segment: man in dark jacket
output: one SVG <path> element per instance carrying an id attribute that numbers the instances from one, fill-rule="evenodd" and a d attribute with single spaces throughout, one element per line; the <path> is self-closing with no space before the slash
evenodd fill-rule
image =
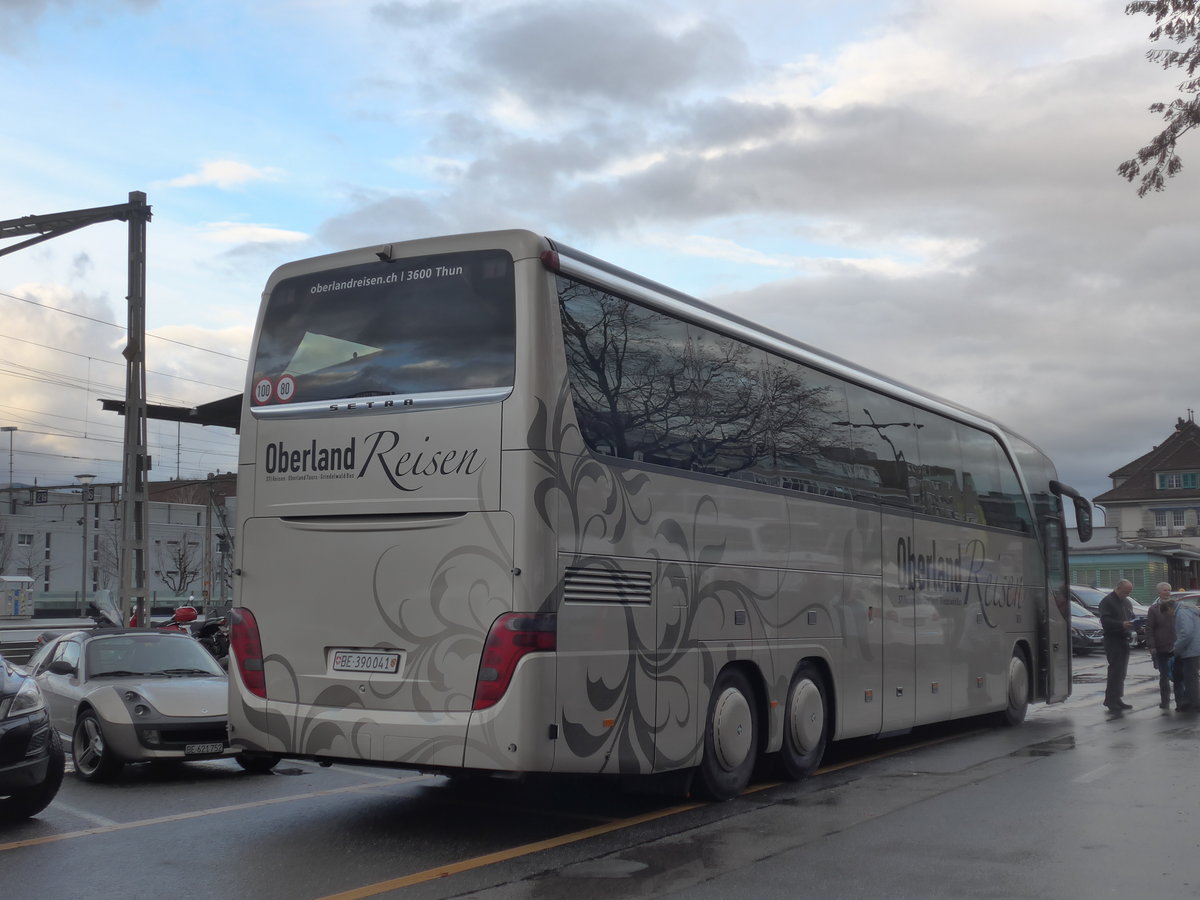
<path id="1" fill-rule="evenodd" d="M 1176 601 L 1171 597 L 1171 584 L 1164 582 L 1157 586 L 1158 599 L 1149 608 L 1146 629 L 1146 644 L 1152 656 L 1154 667 L 1159 672 L 1160 709 L 1170 709 L 1172 693 L 1174 691 L 1176 705 L 1183 703 L 1182 692 L 1179 683 L 1179 673 L 1174 664 L 1174 658 Z"/>
<path id="2" fill-rule="evenodd" d="M 1129 580 L 1120 580 L 1112 592 L 1102 599 L 1099 606 L 1099 616 L 1103 630 L 1103 641 L 1108 665 L 1104 706 L 1112 713 L 1117 715 L 1133 707 L 1122 700 L 1129 656 L 1129 636 L 1133 628 L 1133 618 L 1132 607 L 1128 599 L 1133 586 Z"/>

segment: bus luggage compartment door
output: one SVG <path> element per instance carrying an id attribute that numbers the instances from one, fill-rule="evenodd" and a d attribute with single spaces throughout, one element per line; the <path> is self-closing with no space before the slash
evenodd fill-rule
<path id="1" fill-rule="evenodd" d="M 694 682 L 695 654 L 672 654 L 659 652 L 659 632 L 672 626 L 662 619 L 680 614 L 667 599 L 665 610 L 656 610 L 655 587 L 657 572 L 654 562 L 640 560 L 565 557 L 562 572 L 563 594 L 558 623 L 558 687 L 561 733 L 554 770 L 617 774 L 645 774 L 655 768 L 658 745 L 679 743 L 679 728 L 686 730 L 682 743 L 690 750 L 695 744 L 696 717 L 679 717 L 684 702 L 676 703 L 674 714 L 665 716 L 664 690 L 693 690 Z"/>

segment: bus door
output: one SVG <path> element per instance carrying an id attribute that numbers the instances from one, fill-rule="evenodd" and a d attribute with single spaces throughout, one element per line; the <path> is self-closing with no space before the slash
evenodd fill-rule
<path id="1" fill-rule="evenodd" d="M 878 482 L 872 487 L 882 515 L 883 597 L 883 633 L 882 732 L 912 728 L 915 712 L 916 581 L 913 512 L 921 491 L 917 432 L 921 427 L 915 410 L 907 404 L 879 395 L 855 385 L 847 385 L 848 420 L 856 461 L 874 470 Z"/>
<path id="2" fill-rule="evenodd" d="M 916 592 L 913 538 L 913 515 L 907 511 L 885 509 L 883 515 L 883 531 L 884 553 L 883 563 L 882 632 L 883 679 L 882 688 L 882 732 L 901 730 L 913 727 L 916 706 L 915 680 L 916 674 Z"/>
<path id="3" fill-rule="evenodd" d="M 1039 610 L 1038 623 L 1039 654 L 1044 663 L 1038 670 L 1038 695 L 1050 703 L 1064 700 L 1070 695 L 1072 670 L 1071 619 L 1069 604 L 1069 570 L 1067 558 L 1067 540 L 1062 511 L 1063 494 L 1074 500 L 1077 526 L 1081 543 L 1090 540 L 1092 530 L 1090 505 L 1076 491 L 1054 480 L 1049 485 L 1055 496 L 1058 515 L 1042 515 L 1041 523 L 1045 554 L 1045 607 Z"/>

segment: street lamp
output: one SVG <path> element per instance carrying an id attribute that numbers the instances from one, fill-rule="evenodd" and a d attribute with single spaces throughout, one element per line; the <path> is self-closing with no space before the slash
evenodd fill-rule
<path id="1" fill-rule="evenodd" d="M 0 433 L 5 432 L 9 434 L 10 441 L 9 468 L 9 477 L 8 486 L 10 506 L 10 514 L 15 512 L 15 493 L 13 483 L 13 433 L 18 430 L 18 426 L 0 426 Z"/>
<path id="2" fill-rule="evenodd" d="M 83 505 L 82 533 L 83 542 L 81 588 L 81 615 L 86 615 L 87 605 L 88 559 L 88 499 L 89 487 L 97 476 L 93 474 L 80 474 L 75 476 L 82 486 L 81 490 Z"/>

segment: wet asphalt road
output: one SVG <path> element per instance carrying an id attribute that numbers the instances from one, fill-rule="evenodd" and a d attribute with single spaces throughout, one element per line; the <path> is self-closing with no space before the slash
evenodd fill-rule
<path id="1" fill-rule="evenodd" d="M 1200 897 L 1200 717 L 1159 711 L 1156 677 L 1143 651 L 1134 651 L 1126 698 L 1136 709 L 1114 720 L 1100 707 L 1105 663 L 1098 657 L 1076 658 L 1076 690 L 1067 704 L 1034 707 L 1024 727 L 994 730 L 975 721 L 925 730 L 904 738 L 839 746 L 816 777 L 802 784 L 761 783 L 738 800 L 716 805 L 693 804 L 667 795 L 620 793 L 611 783 L 586 780 L 461 780 L 397 771 L 285 762 L 270 776 L 250 776 L 228 761 L 160 768 L 132 765 L 115 785 L 83 785 L 69 775 L 55 803 L 36 820 L 0 829 L 0 894 L 5 900 L 86 895 L 156 898 L 493 897 L 499 898 L 758 897 L 888 898 Z"/>

